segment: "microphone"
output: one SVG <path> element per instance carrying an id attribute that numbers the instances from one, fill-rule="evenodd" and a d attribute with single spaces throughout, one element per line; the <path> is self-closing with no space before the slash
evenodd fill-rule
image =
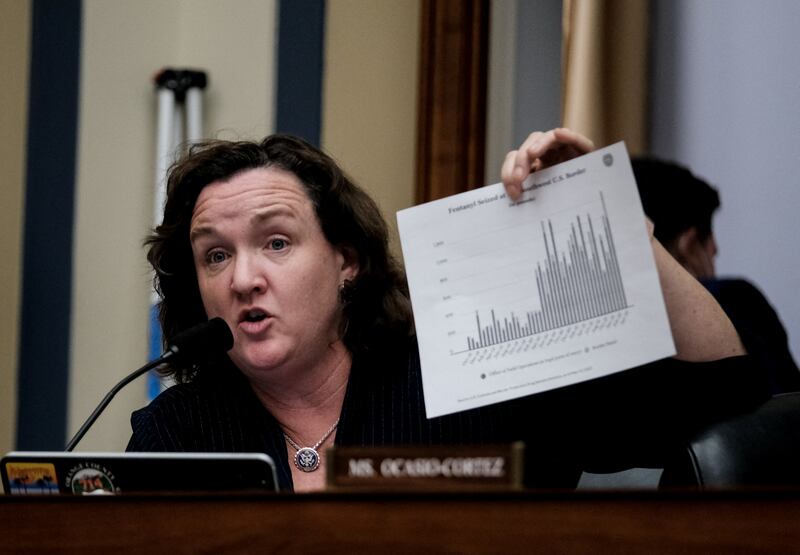
<path id="1" fill-rule="evenodd" d="M 194 361 L 225 353 L 231 349 L 234 342 L 232 334 L 227 324 L 222 318 L 217 317 L 194 326 L 176 335 L 164 353 L 159 357 L 128 375 L 112 388 L 66 446 L 65 451 L 71 452 L 117 393 L 126 385 L 144 373 L 168 361 L 175 360 Z"/>

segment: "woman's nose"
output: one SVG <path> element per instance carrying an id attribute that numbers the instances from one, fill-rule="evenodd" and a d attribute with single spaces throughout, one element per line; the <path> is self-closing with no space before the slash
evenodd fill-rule
<path id="1" fill-rule="evenodd" d="M 266 291 L 266 279 L 255 257 L 248 255 L 236 255 L 234 260 L 233 269 L 233 273 L 231 281 L 231 288 L 237 295 L 246 295 L 262 293 Z"/>

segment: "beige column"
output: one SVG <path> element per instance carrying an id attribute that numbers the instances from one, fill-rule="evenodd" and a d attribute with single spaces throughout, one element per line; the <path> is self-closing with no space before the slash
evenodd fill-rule
<path id="1" fill-rule="evenodd" d="M 0 143 L 0 252 L 3 261 L 0 265 L 0 331 L 0 454 L 14 449 L 16 439 L 17 373 L 22 265 L 22 234 L 24 213 L 25 169 L 26 158 L 29 56 L 31 5 L 29 0 L 0 0 L 0 74 L 6 77 L 0 90 L 0 128 L 3 134 Z"/>
<path id="2" fill-rule="evenodd" d="M 323 91 L 322 147 L 338 161 L 351 176 L 374 197 L 396 235 L 395 211 L 414 204 L 414 190 L 417 106 L 418 53 L 420 10 L 420 1 L 329 0 L 327 7 L 325 37 L 325 69 Z M 398 253 L 399 248 L 395 234 L 393 242 Z"/>

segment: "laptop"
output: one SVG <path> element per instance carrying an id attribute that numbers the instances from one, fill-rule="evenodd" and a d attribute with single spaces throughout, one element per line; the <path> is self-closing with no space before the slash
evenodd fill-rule
<path id="1" fill-rule="evenodd" d="M 203 453 L 23 452 L 7 453 L 0 461 L 0 472 L 4 493 L 11 495 L 95 495 L 140 492 L 232 491 L 273 492 L 278 490 L 275 464 L 268 455 L 261 453 Z"/>

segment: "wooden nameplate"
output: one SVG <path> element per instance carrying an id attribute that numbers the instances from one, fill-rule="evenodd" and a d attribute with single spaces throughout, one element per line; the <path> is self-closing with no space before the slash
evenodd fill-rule
<path id="1" fill-rule="evenodd" d="M 524 445 L 518 442 L 504 445 L 430 446 L 335 447 L 327 450 L 327 487 L 331 489 L 428 489 L 442 490 L 461 489 L 478 490 L 517 490 L 522 488 Z"/>

